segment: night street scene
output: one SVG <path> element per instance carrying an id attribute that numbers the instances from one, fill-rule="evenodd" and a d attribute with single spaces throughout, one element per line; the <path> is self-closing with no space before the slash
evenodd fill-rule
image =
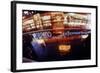
<path id="1" fill-rule="evenodd" d="M 84 60 L 91 59 L 91 27 L 90 29 L 91 23 L 91 13 L 86 13 L 80 12 L 82 13 L 75 12 L 71 12 L 53 11 L 47 11 L 29 10 L 22 10 L 22 44 L 22 61 L 23 63 L 38 62 L 45 62 L 60 61 L 77 60 Z"/>

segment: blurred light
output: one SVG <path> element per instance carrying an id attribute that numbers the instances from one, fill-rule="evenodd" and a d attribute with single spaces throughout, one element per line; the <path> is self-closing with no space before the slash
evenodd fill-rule
<path id="1" fill-rule="evenodd" d="M 40 44 L 44 44 L 42 45 L 46 46 L 44 39 L 37 39 L 39 40 L 35 40 Z"/>
<path id="2" fill-rule="evenodd" d="M 25 16 L 23 16 L 22 19 L 25 19 Z"/>
<path id="3" fill-rule="evenodd" d="M 44 40 L 42 39 L 40 39 L 36 41 L 40 44 L 44 43 Z"/>
<path id="4" fill-rule="evenodd" d="M 32 10 L 32 15 L 34 13 Z"/>
<path id="5" fill-rule="evenodd" d="M 88 33 L 87 35 L 81 35 L 82 38 L 85 39 L 88 37 Z"/>
<path id="6" fill-rule="evenodd" d="M 70 51 L 71 47 L 71 45 L 59 45 L 59 49 L 60 55 L 65 55 Z"/>
<path id="7" fill-rule="evenodd" d="M 24 11 L 24 14 L 28 14 L 28 11 Z"/>
<path id="8" fill-rule="evenodd" d="M 74 15 L 76 14 L 74 13 L 68 13 L 68 14 L 73 16 Z"/>

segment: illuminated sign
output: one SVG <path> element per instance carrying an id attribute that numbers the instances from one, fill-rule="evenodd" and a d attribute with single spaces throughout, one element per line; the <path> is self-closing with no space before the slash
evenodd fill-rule
<path id="1" fill-rule="evenodd" d="M 52 32 L 49 31 L 45 32 L 47 31 L 43 32 L 36 32 L 32 34 L 34 39 L 45 39 L 55 37 L 65 37 L 75 35 L 86 35 L 92 32 L 89 31 L 67 31 L 59 35 L 63 35 L 61 36 L 53 36 Z"/>
<path id="2" fill-rule="evenodd" d="M 52 37 L 52 33 L 50 32 L 37 32 L 32 34 L 33 36 L 33 38 L 38 39 L 44 38 L 48 38 Z"/>

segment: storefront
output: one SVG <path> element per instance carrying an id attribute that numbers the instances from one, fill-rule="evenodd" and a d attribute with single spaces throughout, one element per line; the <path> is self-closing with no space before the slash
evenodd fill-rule
<path id="1" fill-rule="evenodd" d="M 87 47 L 87 42 L 90 43 L 91 32 L 89 31 L 92 31 L 88 28 L 90 24 L 89 22 L 90 20 L 88 16 L 91 14 L 87 13 L 78 13 L 62 12 L 38 11 L 27 11 L 32 13 L 27 13 L 27 15 L 23 14 L 23 39 L 25 35 L 27 35 L 31 36 L 31 38 L 30 42 L 27 42 L 32 46 L 30 47 L 32 52 L 35 52 L 35 55 L 33 55 L 31 54 L 32 57 L 36 57 L 31 60 L 41 61 L 45 61 L 62 60 L 70 60 L 75 59 L 77 60 L 79 56 L 77 55 L 81 55 L 79 59 L 85 59 L 90 58 L 90 53 L 86 53 L 88 54 L 85 56 L 80 52 L 84 51 L 84 53 L 86 49 L 83 49 Z M 22 40 L 26 43 L 29 38 Z M 26 46 L 29 47 L 29 45 Z M 90 51 L 90 49 L 87 50 Z M 25 57 L 24 54 L 23 57 Z M 23 12 L 24 14 L 24 11 Z M 77 54 L 78 53 L 80 54 Z"/>

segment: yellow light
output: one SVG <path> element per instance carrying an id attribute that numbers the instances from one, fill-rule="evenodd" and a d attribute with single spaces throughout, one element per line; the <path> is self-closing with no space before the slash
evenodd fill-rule
<path id="1" fill-rule="evenodd" d="M 59 51 L 60 55 L 66 55 L 70 50 L 71 49 L 71 45 L 59 45 Z"/>

